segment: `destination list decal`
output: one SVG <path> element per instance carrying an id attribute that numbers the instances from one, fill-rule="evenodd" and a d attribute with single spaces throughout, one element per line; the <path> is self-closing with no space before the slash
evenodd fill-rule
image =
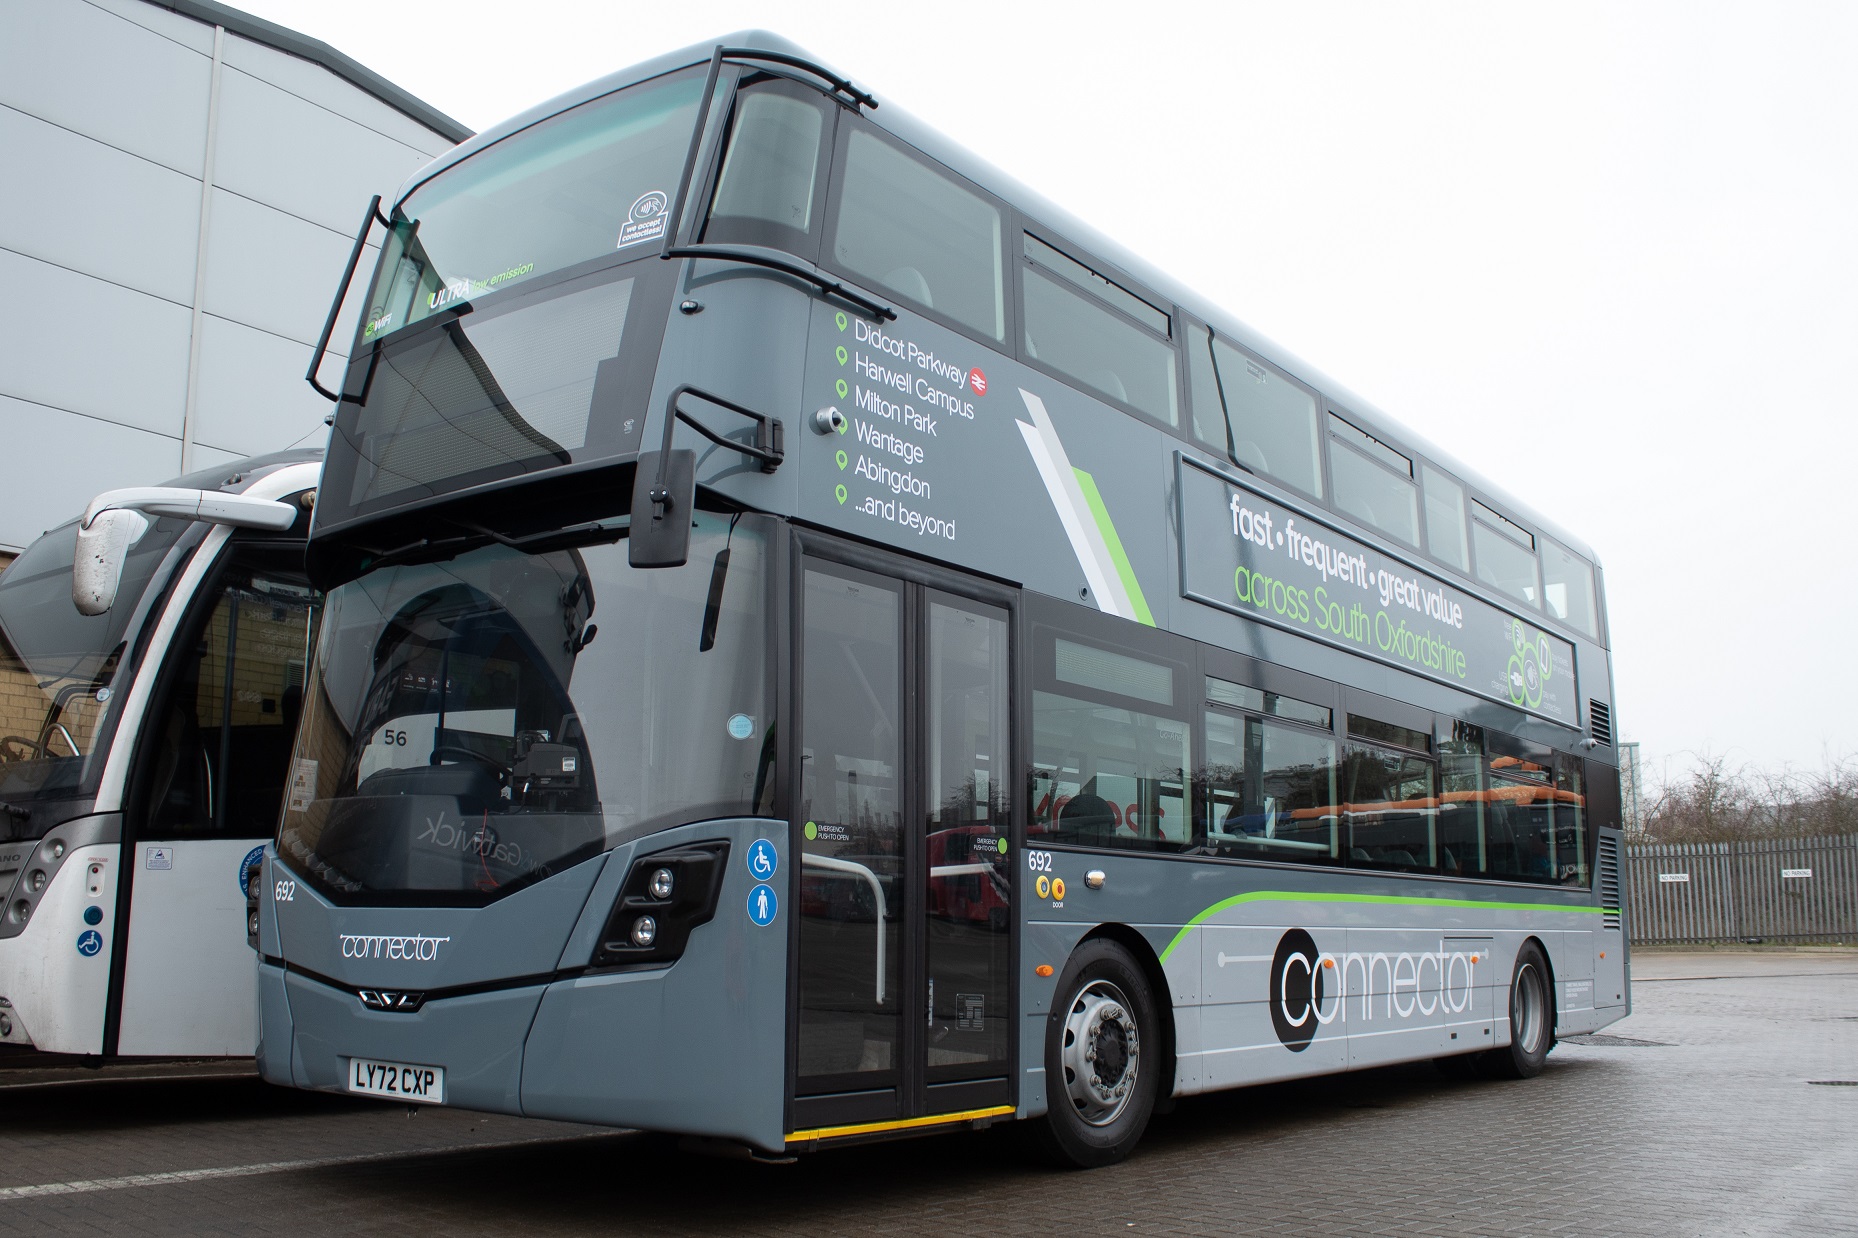
<path id="1" fill-rule="evenodd" d="M 1517 617 L 1361 543 L 1325 523 L 1292 510 L 1183 456 L 1179 458 L 1183 596 L 1355 651 L 1576 727 L 1579 723 L 1572 645 Z"/>
<path id="2" fill-rule="evenodd" d="M 843 415 L 834 453 L 834 506 L 889 526 L 880 535 L 894 541 L 898 535 L 955 543 L 960 529 L 953 496 L 945 482 L 962 437 L 973 433 L 977 404 L 988 388 L 984 373 L 914 339 L 899 322 L 882 326 L 838 311 L 830 317 L 830 391 L 821 395 Z"/>

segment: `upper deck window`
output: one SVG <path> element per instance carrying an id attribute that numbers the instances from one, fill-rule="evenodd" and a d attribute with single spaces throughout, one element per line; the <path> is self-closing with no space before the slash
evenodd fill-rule
<path id="1" fill-rule="evenodd" d="M 1425 506 L 1427 543 L 1431 554 L 1441 562 L 1462 571 L 1470 570 L 1465 528 L 1466 520 L 1464 490 L 1455 481 L 1427 465 L 1422 465 L 1421 469 Z"/>
<path id="2" fill-rule="evenodd" d="M 812 246 L 808 244 L 819 210 L 822 156 L 828 116 L 818 93 L 783 81 L 750 86 L 739 95 L 732 129 L 704 235 L 705 241 L 732 241 L 793 249 L 810 258 Z"/>
<path id="3" fill-rule="evenodd" d="M 1163 336 L 1171 335 L 1171 318 L 1168 312 L 1157 307 L 1033 236 L 1027 233 L 1023 238 L 1026 257 L 1044 270 L 1058 275 L 1143 325 Z"/>
<path id="4" fill-rule="evenodd" d="M 852 128 L 846 141 L 842 162 L 842 186 L 831 246 L 832 260 L 843 270 L 998 342 L 1006 338 L 1001 214 L 991 203 L 863 129 Z"/>
<path id="5" fill-rule="evenodd" d="M 1168 336 L 1169 316 L 1029 235 L 1024 238 L 1024 344 L 1027 355 L 1092 390 L 1171 426 L 1179 424 L 1175 350 Z"/>
<path id="6" fill-rule="evenodd" d="M 1472 540 L 1477 579 L 1530 606 L 1539 607 L 1541 598 L 1533 535 L 1485 505 L 1473 500 Z"/>
<path id="7" fill-rule="evenodd" d="M 1543 540 L 1542 555 L 1545 582 L 1544 595 L 1550 614 L 1592 638 L 1598 638 L 1594 601 L 1593 569 L 1586 561 L 1548 539 Z"/>
<path id="8" fill-rule="evenodd" d="M 1332 452 L 1331 464 L 1335 490 L 1335 505 L 1341 511 L 1410 546 L 1418 547 L 1418 507 L 1410 459 L 1332 413 L 1328 421 L 1338 449 Z"/>
<path id="9" fill-rule="evenodd" d="M 396 210 L 369 300 L 364 335 L 368 339 L 495 290 L 619 252 L 643 257 L 660 243 L 694 123 L 702 84 L 700 77 L 683 74 L 654 79 L 578 106 L 485 147 L 420 185 Z"/>
<path id="10" fill-rule="evenodd" d="M 1316 396 L 1268 366 L 1240 351 L 1222 339 L 1214 338 L 1213 349 L 1217 365 L 1219 389 L 1225 405 L 1233 457 L 1245 468 L 1283 482 L 1319 499 L 1324 493 L 1321 475 Z"/>
<path id="11" fill-rule="evenodd" d="M 1220 385 L 1214 366 L 1211 334 L 1206 327 L 1196 324 L 1188 324 L 1185 330 L 1188 371 L 1190 413 L 1194 437 L 1213 450 L 1222 454 L 1228 453 L 1229 446 L 1225 412 L 1219 389 Z"/>

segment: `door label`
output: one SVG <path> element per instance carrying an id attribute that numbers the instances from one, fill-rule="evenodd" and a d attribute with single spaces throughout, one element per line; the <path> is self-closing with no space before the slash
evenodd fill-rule
<path id="1" fill-rule="evenodd" d="M 173 853 L 171 848 L 151 846 L 145 849 L 145 862 L 147 870 L 165 871 L 173 869 Z"/>

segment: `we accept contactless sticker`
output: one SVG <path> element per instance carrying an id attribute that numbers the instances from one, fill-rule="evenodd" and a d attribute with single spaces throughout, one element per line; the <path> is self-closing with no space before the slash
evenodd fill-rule
<path id="1" fill-rule="evenodd" d="M 664 236 L 667 226 L 669 201 L 667 195 L 660 191 L 654 190 L 641 195 L 629 209 L 627 221 L 622 225 L 616 248 L 624 248 L 637 244 L 660 239 Z"/>

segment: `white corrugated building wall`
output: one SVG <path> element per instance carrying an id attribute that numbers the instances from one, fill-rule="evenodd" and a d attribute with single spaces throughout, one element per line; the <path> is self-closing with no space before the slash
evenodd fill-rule
<path id="1" fill-rule="evenodd" d="M 302 379 L 370 195 L 390 196 L 408 174 L 470 131 L 319 41 L 206 0 L 5 0 L 0 3 L 0 356 L 0 567 L 45 529 L 71 518 L 96 491 L 163 479 L 240 456 L 318 441 L 329 406 Z M 323 381 L 334 386 L 353 333 L 356 295 L 337 324 Z M 372 243 L 357 282 L 373 265 Z"/>

